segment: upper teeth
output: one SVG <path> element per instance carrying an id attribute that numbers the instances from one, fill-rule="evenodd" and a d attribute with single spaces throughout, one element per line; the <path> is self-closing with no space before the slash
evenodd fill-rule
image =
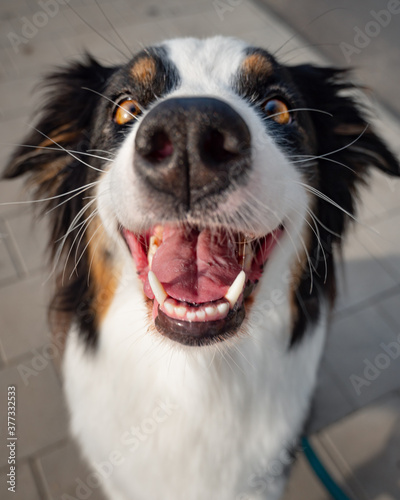
<path id="1" fill-rule="evenodd" d="M 231 286 L 230 287 L 228 291 L 225 295 L 225 297 L 228 301 L 231 307 L 232 308 L 233 308 L 242 292 L 245 284 L 246 279 L 246 275 L 244 271 L 242 270 L 238 275 Z"/>
<path id="2" fill-rule="evenodd" d="M 245 284 L 246 278 L 246 273 L 242 270 L 238 275 L 234 281 L 225 295 L 225 299 L 229 302 L 231 308 L 233 308 L 238 300 L 243 290 Z M 168 296 L 163 286 L 153 271 L 148 271 L 148 277 L 150 286 L 159 305 L 162 306 Z"/>
<path id="3" fill-rule="evenodd" d="M 149 283 L 152 290 L 156 299 L 160 306 L 163 305 L 163 304 L 165 300 L 168 296 L 163 287 L 163 286 L 154 273 L 155 272 L 149 271 L 148 274 Z"/>

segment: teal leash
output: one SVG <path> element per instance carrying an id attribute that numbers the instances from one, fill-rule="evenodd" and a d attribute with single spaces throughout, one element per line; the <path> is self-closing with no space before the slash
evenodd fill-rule
<path id="1" fill-rule="evenodd" d="M 301 440 L 302 449 L 311 467 L 318 478 L 334 500 L 350 500 L 350 499 L 337 484 L 332 478 L 322 463 L 312 447 L 310 442 L 307 437 L 303 436 Z"/>

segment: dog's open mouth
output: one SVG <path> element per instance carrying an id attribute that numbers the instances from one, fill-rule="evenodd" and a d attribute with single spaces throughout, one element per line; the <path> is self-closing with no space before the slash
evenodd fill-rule
<path id="1" fill-rule="evenodd" d="M 245 316 L 245 301 L 250 295 L 261 276 L 265 265 L 283 230 L 282 225 L 261 238 L 254 238 L 225 229 L 202 229 L 175 224 L 157 225 L 144 234 L 138 235 L 124 228 L 122 232 L 136 265 L 137 272 L 144 285 L 144 291 L 147 297 L 153 301 L 153 316 L 157 329 L 163 334 L 185 345 L 202 345 L 225 339 L 237 331 Z"/>

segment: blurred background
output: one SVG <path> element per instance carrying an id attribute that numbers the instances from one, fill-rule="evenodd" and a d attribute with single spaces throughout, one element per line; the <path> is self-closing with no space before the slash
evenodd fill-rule
<path id="1" fill-rule="evenodd" d="M 371 89 L 366 93 L 372 120 L 396 153 L 400 155 L 400 92 L 400 2 L 396 0 L 192 0 L 165 0 L 161 3 L 145 0 L 1 0 L 0 12 L 0 169 L 4 167 L 14 144 L 22 143 L 41 101 L 33 91 L 43 74 L 55 66 L 80 57 L 87 49 L 106 65 L 122 62 L 124 46 L 112 28 L 111 23 L 132 51 L 167 38 L 186 36 L 204 37 L 219 34 L 239 37 L 271 51 L 282 62 L 289 64 L 305 62 L 354 68 L 354 80 Z M 370 188 L 363 193 L 363 206 L 345 247 L 339 298 L 320 373 L 309 431 L 313 445 L 336 480 L 354 500 L 398 500 L 400 495 L 400 181 L 373 172 Z M 49 270 L 45 265 L 44 251 L 47 229 L 43 221 L 33 225 L 32 209 L 19 181 L 0 182 L 0 345 L 0 470 L 1 476 L 0 497 L 21 500 L 63 500 L 70 498 L 103 499 L 99 487 L 83 488 L 90 474 L 68 434 L 68 417 L 63 401 L 57 357 L 59 348 L 51 344 L 46 318 Z M 16 385 L 18 397 L 18 485 L 16 494 L 8 494 L 6 485 L 7 451 L 5 444 L 7 385 Z M 301 453 L 293 469 L 285 499 L 329 500 Z"/>

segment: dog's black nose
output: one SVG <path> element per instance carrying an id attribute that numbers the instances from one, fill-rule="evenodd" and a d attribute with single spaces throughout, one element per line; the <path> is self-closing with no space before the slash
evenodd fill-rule
<path id="1" fill-rule="evenodd" d="M 138 129 L 135 141 L 135 153 L 134 166 L 140 176 L 152 187 L 158 191 L 172 195 L 187 209 L 198 200 L 207 195 L 221 192 L 245 174 L 249 167 L 251 154 L 250 148 L 251 142 L 250 132 L 244 120 L 232 107 L 218 99 L 206 97 L 192 97 L 188 98 L 171 98 L 160 103 L 145 116 Z"/>

